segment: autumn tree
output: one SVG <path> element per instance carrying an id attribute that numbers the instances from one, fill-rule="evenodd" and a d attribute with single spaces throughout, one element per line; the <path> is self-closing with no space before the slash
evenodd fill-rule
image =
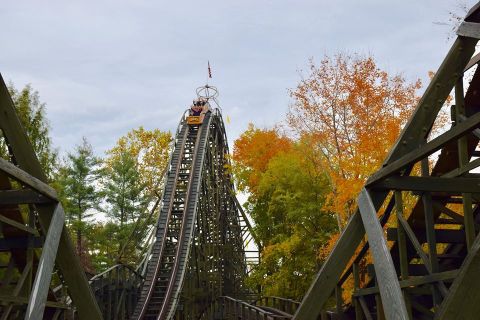
<path id="1" fill-rule="evenodd" d="M 312 279 L 322 262 L 317 254 L 335 230 L 335 216 L 323 208 L 329 185 L 325 172 L 314 160 L 318 157 L 309 146 L 310 142 L 306 140 L 294 141 L 274 129 L 259 129 L 251 125 L 235 142 L 233 156 L 233 166 L 237 181 L 242 188 L 249 191 L 247 207 L 254 222 L 254 230 L 263 246 L 260 264 L 254 268 L 248 281 L 253 287 L 260 285 L 265 295 L 275 295 L 300 299 L 309 286 Z"/>
<path id="2" fill-rule="evenodd" d="M 40 101 L 39 93 L 33 89 L 29 84 L 19 91 L 10 83 L 8 89 L 15 107 L 16 112 L 25 131 L 32 145 L 36 155 L 45 173 L 50 180 L 53 180 L 54 170 L 57 164 L 57 152 L 52 146 L 50 135 L 50 129 L 48 120 L 46 116 L 46 104 Z M 4 140 L 0 138 L 0 156 L 4 158 L 8 158 L 8 153 L 7 146 Z"/>
<path id="3" fill-rule="evenodd" d="M 379 68 L 372 56 L 338 54 L 332 57 L 326 55 L 318 65 L 311 60 L 309 64 L 309 72 L 290 93 L 293 100 L 287 116 L 288 125 L 300 136 L 309 136 L 312 142 L 311 147 L 316 149 L 321 155 L 322 165 L 326 170 L 331 186 L 327 201 L 329 209 L 337 213 L 337 222 L 340 230 L 354 211 L 356 197 L 365 181 L 381 164 L 411 114 L 418 99 L 416 92 L 421 86 L 420 81 L 409 82 L 400 75 L 391 75 Z"/>
<path id="4" fill-rule="evenodd" d="M 158 129 L 150 130 L 145 130 L 142 126 L 137 129 L 133 129 L 124 136 L 119 139 L 114 147 L 106 153 L 108 157 L 106 161 L 107 167 L 111 165 L 114 161 L 118 161 L 124 152 L 129 153 L 137 164 L 140 180 L 145 186 L 147 191 L 151 196 L 159 193 L 162 187 L 162 183 L 169 157 L 170 151 L 170 145 L 172 137 L 170 132 L 164 132 Z"/>
<path id="5" fill-rule="evenodd" d="M 170 132 L 163 132 L 157 129 L 149 131 L 141 127 L 131 131 L 119 139 L 114 147 L 107 152 L 107 156 L 104 162 L 104 173 L 103 184 L 106 206 L 102 209 L 112 220 L 113 224 L 109 224 L 109 232 L 114 235 L 116 250 L 119 259 L 124 257 L 128 261 L 135 261 L 137 250 L 136 246 L 144 238 L 148 225 L 152 223 L 156 205 L 158 205 L 162 187 L 163 178 L 167 168 L 170 150 L 171 136 Z"/>
<path id="6" fill-rule="evenodd" d="M 254 195 L 262 174 L 266 171 L 269 161 L 277 154 L 290 150 L 292 146 L 292 140 L 286 136 L 281 134 L 278 129 L 267 129 L 263 130 L 255 127 L 253 124 L 249 124 L 248 129 L 234 142 L 233 159 L 237 165 L 233 167 L 239 189 L 242 191 L 250 191 Z"/>

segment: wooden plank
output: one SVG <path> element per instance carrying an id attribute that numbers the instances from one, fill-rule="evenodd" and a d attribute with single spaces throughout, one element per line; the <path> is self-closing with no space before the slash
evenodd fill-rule
<path id="1" fill-rule="evenodd" d="M 479 53 L 474 56 L 473 56 L 467 65 L 464 69 L 464 72 L 468 71 L 471 68 L 480 62 L 480 53 Z"/>
<path id="2" fill-rule="evenodd" d="M 480 139 L 480 129 L 474 129 L 472 132 L 473 135 L 479 139 Z M 468 117 L 462 114 L 457 114 L 457 119 L 461 121 L 465 121 Z M 474 156 L 478 151 L 473 150 L 475 151 L 472 152 L 472 156 Z"/>
<path id="3" fill-rule="evenodd" d="M 480 270 L 480 236 L 477 236 L 468 254 L 463 263 L 458 275 L 455 279 L 450 288 L 450 293 L 443 302 L 437 315 L 436 319 L 454 320 L 455 319 L 477 319 L 480 312 L 480 303 L 477 302 L 480 300 L 480 278 L 478 275 L 478 270 Z"/>
<path id="4" fill-rule="evenodd" d="M 39 320 L 43 319 L 44 311 L 49 289 L 59 242 L 64 223 L 65 215 L 61 204 L 59 203 L 56 207 L 49 227 L 37 270 L 25 317 L 26 320 Z"/>
<path id="5" fill-rule="evenodd" d="M 10 302 L 16 304 L 24 304 L 28 303 L 28 298 L 23 296 L 13 296 L 8 294 L 4 294 L 0 293 L 0 301 Z M 46 307 L 58 308 L 67 310 L 70 309 L 70 306 L 66 304 L 58 302 L 52 301 L 46 301 L 45 306 L 46 304 Z"/>
<path id="6" fill-rule="evenodd" d="M 460 36 L 468 37 L 478 39 L 480 39 L 480 24 L 475 22 L 471 22 L 463 21 L 458 28 L 456 33 Z"/>
<path id="7" fill-rule="evenodd" d="M 403 216 L 403 199 L 401 191 L 395 191 L 394 194 L 395 204 L 397 219 L 398 232 L 397 237 L 398 253 L 399 257 L 400 269 L 400 274 L 401 280 L 405 280 L 409 278 L 408 267 L 409 262 L 408 255 L 407 245 L 405 232 L 401 224 L 398 219 L 398 216 Z M 412 318 L 410 299 L 409 293 L 403 290 L 403 294 L 409 318 Z"/>
<path id="8" fill-rule="evenodd" d="M 97 320 L 102 319 L 101 313 L 79 260 L 75 253 L 74 248 L 67 229 L 64 227 L 61 237 L 57 255 L 56 262 L 60 270 L 69 289 L 69 293 L 81 319 Z M 45 183 L 47 179 L 16 113 L 14 106 L 5 83 L 0 74 L 0 127 L 9 144 L 18 167 L 27 173 Z M 38 219 L 43 229 L 48 231 L 54 210 L 54 205 L 37 205 Z"/>
<path id="9" fill-rule="evenodd" d="M 23 224 L 14 220 L 8 218 L 0 214 L 0 222 L 10 225 L 24 231 L 32 234 L 38 237 L 39 235 L 37 230 Z"/>
<path id="10" fill-rule="evenodd" d="M 448 131 L 438 137 L 423 145 L 416 148 L 409 153 L 394 161 L 384 167 L 371 176 L 365 185 L 369 187 L 382 180 L 400 171 L 409 165 L 413 164 L 439 150 L 446 144 L 453 140 L 457 139 L 464 135 L 473 129 L 477 128 L 480 124 L 480 113 L 476 113 L 463 122 L 457 125 Z"/>
<path id="11" fill-rule="evenodd" d="M 53 201 L 52 200 L 32 190 L 24 189 L 19 190 L 6 190 L 0 191 L 0 205 L 24 204 L 45 204 Z"/>
<path id="12" fill-rule="evenodd" d="M 315 279 L 304 297 L 301 304 L 293 318 L 299 320 L 316 320 L 320 314 L 323 307 L 335 288 L 339 278 L 342 274 L 348 262 L 353 255 L 356 249 L 365 235 L 365 230 L 363 226 L 361 217 L 358 210 L 352 217 L 347 225 L 338 241 L 327 259 L 321 268 Z"/>
<path id="13" fill-rule="evenodd" d="M 436 210 L 438 210 L 451 218 L 460 224 L 463 224 L 463 216 L 448 208 L 442 204 L 434 200 L 433 205 Z"/>
<path id="14" fill-rule="evenodd" d="M 452 178 L 467 173 L 472 170 L 480 166 L 480 158 L 478 158 L 466 164 L 460 168 L 457 168 L 441 176 L 443 178 Z"/>
<path id="15" fill-rule="evenodd" d="M 426 192 L 442 192 L 457 195 L 468 192 L 475 192 L 480 193 L 480 180 L 475 178 L 453 178 L 431 177 L 403 176 L 397 176 L 393 177 L 390 177 L 378 182 L 371 187 L 374 189 L 397 190 L 419 191 Z"/>
<path id="16" fill-rule="evenodd" d="M 462 194 L 465 232 L 467 248 L 469 250 L 475 239 L 475 226 L 472 207 L 472 197 L 470 192 L 475 192 L 475 190 L 480 190 L 480 187 L 475 189 L 471 189 Z M 463 120 L 466 114 L 464 97 L 463 80 L 459 80 L 455 88 L 455 104 L 456 102 L 455 110 L 457 119 L 457 123 L 461 121 L 467 121 Z M 467 137 L 463 136 L 457 141 L 458 159 L 460 169 L 469 163 L 470 158 Z M 469 23 L 464 21 L 462 24 Z M 476 24 L 477 28 L 480 25 Z M 462 120 L 459 120 L 461 116 Z"/>
<path id="17" fill-rule="evenodd" d="M 439 272 L 439 266 L 437 256 L 437 245 L 435 231 L 435 218 L 433 209 L 431 192 L 427 191 L 421 195 L 421 200 L 423 204 L 423 208 L 425 220 L 425 229 L 427 241 L 428 249 L 428 257 L 430 262 L 432 274 Z M 429 177 L 430 175 L 429 161 L 428 157 L 421 160 L 421 171 L 423 177 Z M 432 293 L 433 303 L 436 307 L 441 303 L 442 297 L 440 292 L 436 286 L 432 286 Z"/>
<path id="18" fill-rule="evenodd" d="M 391 255 L 385 239 L 383 235 L 383 230 L 378 220 L 376 210 L 367 189 L 363 188 L 360 194 L 357 202 L 367 236 L 374 262 L 375 271 L 384 310 L 387 319 L 408 319 L 408 314 Z"/>
<path id="19" fill-rule="evenodd" d="M 58 202 L 58 198 L 55 190 L 47 184 L 29 174 L 6 160 L 0 157 L 0 169 L 12 178 L 33 189 L 53 200 Z"/>
<path id="20" fill-rule="evenodd" d="M 25 249 L 29 247 L 29 241 L 32 240 L 31 244 L 33 248 L 41 248 L 43 243 L 43 237 L 35 237 L 31 238 L 27 236 L 22 237 L 8 238 L 4 239 L 4 238 L 0 239 L 0 252 L 11 251 L 9 250 L 16 249 Z"/>
<path id="21" fill-rule="evenodd" d="M 438 243 L 454 243 L 465 244 L 465 235 L 463 230 L 447 229 L 435 229 L 435 236 Z M 407 234 L 410 240 L 416 242 L 412 245 L 416 246 L 417 244 L 421 249 L 421 244 L 427 243 L 427 239 L 425 231 L 422 229 L 413 229 L 409 228 Z M 397 228 L 387 228 L 387 239 L 390 241 L 395 241 L 397 237 Z M 414 235 L 415 239 L 411 239 Z"/>
<path id="22" fill-rule="evenodd" d="M 367 320 L 373 320 L 372 316 L 371 315 L 366 302 L 364 298 L 362 297 L 361 297 L 358 299 L 363 312 Z"/>
<path id="23" fill-rule="evenodd" d="M 478 40 L 470 38 L 458 37 L 455 41 L 424 93 L 412 116 L 404 128 L 384 163 L 384 167 L 415 149 L 426 140 L 440 109 L 453 88 L 457 80 L 463 75 L 463 71 L 473 55 L 475 51 L 475 46 Z"/>
<path id="24" fill-rule="evenodd" d="M 459 273 L 459 270 L 452 270 L 448 271 L 442 272 L 422 276 L 412 276 L 405 280 L 399 282 L 401 289 L 406 288 L 428 284 L 446 280 L 455 279 Z M 375 294 L 379 292 L 379 287 L 372 287 L 370 288 L 365 288 L 356 290 L 353 295 L 355 297 Z"/>

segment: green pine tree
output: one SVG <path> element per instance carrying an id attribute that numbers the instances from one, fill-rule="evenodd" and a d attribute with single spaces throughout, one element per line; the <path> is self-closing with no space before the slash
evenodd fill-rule
<path id="1" fill-rule="evenodd" d="M 118 154 L 111 155 L 106 161 L 104 169 L 104 190 L 106 205 L 103 209 L 105 213 L 122 227 L 126 224 L 133 222 L 137 218 L 145 211 L 149 200 L 145 194 L 146 184 L 143 183 L 139 172 L 137 160 L 127 151 L 123 151 Z"/>
<path id="2" fill-rule="evenodd" d="M 91 146 L 84 137 L 82 143 L 76 147 L 74 152 L 68 154 L 64 166 L 60 169 L 58 182 L 60 186 L 60 195 L 64 203 L 66 213 L 67 223 L 70 227 L 74 236 L 76 249 L 85 267 L 88 269 L 87 239 L 84 238 L 90 231 L 92 223 L 93 209 L 97 209 L 101 200 L 101 193 L 98 189 L 99 169 L 100 159 L 94 156 Z"/>

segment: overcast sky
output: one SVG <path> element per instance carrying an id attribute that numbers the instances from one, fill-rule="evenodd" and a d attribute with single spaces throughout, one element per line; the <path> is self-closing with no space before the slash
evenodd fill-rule
<path id="1" fill-rule="evenodd" d="M 349 1 L 262 0 L 222 1 L 118 1 L 3 1 L 0 16 L 2 47 L 0 51 L 0 71 L 6 81 L 12 81 L 18 89 L 29 82 L 40 94 L 41 100 L 46 103 L 54 145 L 63 152 L 71 150 L 85 136 L 92 144 L 97 154 L 101 154 L 126 132 L 141 125 L 149 129 L 174 130 L 183 111 L 195 96 L 195 89 L 206 81 L 208 59 L 211 63 L 213 75 L 211 83 L 219 88 L 222 111 L 232 119 L 227 128 L 230 144 L 252 122 L 259 126 L 269 126 L 283 119 L 290 102 L 287 89 L 295 87 L 299 80 L 299 70 L 304 69 L 310 57 L 318 61 L 326 54 L 341 52 L 373 54 L 381 67 L 392 73 L 401 73 L 408 79 L 427 78 L 427 71 L 437 69 L 452 43 L 448 39 L 449 27 L 434 22 L 448 22 L 449 11 L 457 10 L 459 0 Z M 466 1 L 470 7 L 475 1 Z"/>

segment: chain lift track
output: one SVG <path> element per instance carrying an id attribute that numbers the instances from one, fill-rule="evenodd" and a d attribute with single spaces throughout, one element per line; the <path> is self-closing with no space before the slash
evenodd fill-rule
<path id="1" fill-rule="evenodd" d="M 242 283 L 247 271 L 244 243 L 242 237 L 243 228 L 234 198 L 233 187 L 230 176 L 226 170 L 228 164 L 226 138 L 220 112 L 217 108 L 214 112 L 207 112 L 202 125 L 188 125 L 183 117 L 178 129 L 168 171 L 161 210 L 157 224 L 156 237 L 147 266 L 147 270 L 138 305 L 133 315 L 132 319 L 170 319 L 176 314 L 180 314 L 186 319 L 198 318 L 205 308 L 218 297 L 224 295 L 239 295 L 245 291 Z"/>

